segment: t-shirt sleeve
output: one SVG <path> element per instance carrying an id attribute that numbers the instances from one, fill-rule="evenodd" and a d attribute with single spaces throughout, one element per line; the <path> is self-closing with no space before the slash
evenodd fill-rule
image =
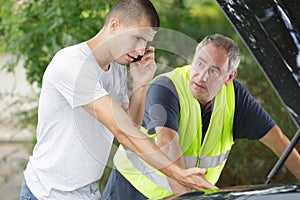
<path id="1" fill-rule="evenodd" d="M 239 139 L 246 138 L 251 140 L 255 139 L 259 139 L 263 137 L 275 124 L 274 120 L 271 117 L 263 108 L 253 97 L 245 87 L 239 82 L 235 79 L 234 83 L 236 99 L 236 103 L 234 119 L 233 130 L 234 140 Z"/>
<path id="2" fill-rule="evenodd" d="M 83 62 L 80 60 L 73 59 L 73 60 L 55 58 L 49 65 L 49 70 L 46 75 L 45 79 L 50 82 L 53 87 L 57 89 L 59 93 L 63 96 L 70 105 L 73 108 L 85 105 L 90 103 L 108 94 L 106 90 L 100 85 L 99 80 L 101 77 L 100 71 L 96 69 L 95 64 L 87 61 Z"/>
<path id="3" fill-rule="evenodd" d="M 175 87 L 171 80 L 165 76 L 161 76 L 153 81 L 149 88 L 147 92 L 145 109 L 145 113 L 144 117 L 143 126 L 147 128 L 149 134 L 154 134 L 155 132 L 154 128 L 160 126 L 167 127 L 172 129 L 178 132 L 178 119 L 180 108 L 178 97 Z"/>

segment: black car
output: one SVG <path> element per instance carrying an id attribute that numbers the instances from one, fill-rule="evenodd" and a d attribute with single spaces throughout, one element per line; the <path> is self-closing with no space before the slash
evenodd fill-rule
<path id="1" fill-rule="evenodd" d="M 222 189 L 219 191 L 202 191 L 190 193 L 172 199 L 191 200 L 198 200 L 203 199 L 208 200 L 206 199 L 215 200 L 268 200 L 266 199 L 275 200 L 284 200 L 282 199 L 291 200 L 299 200 L 300 196 L 300 182 L 299 184 L 278 185 L 266 186 L 268 185 L 242 186 L 232 188 Z"/>

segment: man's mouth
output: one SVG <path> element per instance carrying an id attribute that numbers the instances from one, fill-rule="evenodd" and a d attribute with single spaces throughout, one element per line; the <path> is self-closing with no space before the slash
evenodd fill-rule
<path id="1" fill-rule="evenodd" d="M 127 54 L 128 60 L 131 62 L 135 60 L 136 58 L 137 57 Z"/>
<path id="2" fill-rule="evenodd" d="M 195 83 L 194 81 L 194 85 L 195 85 L 197 89 L 206 89 L 206 87 L 201 84 Z"/>

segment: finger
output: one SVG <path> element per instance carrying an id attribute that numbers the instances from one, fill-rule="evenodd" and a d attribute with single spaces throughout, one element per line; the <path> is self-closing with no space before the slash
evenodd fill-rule
<path id="1" fill-rule="evenodd" d="M 143 62 L 149 61 L 153 61 L 154 59 L 154 53 L 152 52 L 145 54 L 144 55 L 141 60 Z"/>
<path id="2" fill-rule="evenodd" d="M 191 168 L 189 169 L 188 169 L 191 174 L 190 173 L 190 177 L 192 177 L 194 181 L 191 186 L 194 189 L 200 190 L 207 189 L 216 189 L 218 188 L 206 180 L 204 176 L 207 172 L 207 170 L 202 168 Z"/>
<path id="3" fill-rule="evenodd" d="M 147 48 L 144 55 L 143 56 L 142 60 L 144 60 L 148 58 L 154 58 L 155 48 L 152 46 L 151 46 L 147 47 Z"/>
<path id="4" fill-rule="evenodd" d="M 201 181 L 201 185 L 197 185 L 197 188 L 195 188 L 199 190 L 208 189 L 217 189 L 219 188 L 214 185 L 208 182 L 208 181 L 204 179 Z"/>
<path id="5" fill-rule="evenodd" d="M 204 175 L 208 174 L 207 173 L 207 169 L 203 168 L 199 168 L 198 167 L 199 171 L 202 171 L 200 173 Z"/>
<path id="6" fill-rule="evenodd" d="M 190 168 L 189 170 L 193 173 L 197 174 L 198 173 L 202 175 L 208 174 L 207 173 L 207 169 L 203 168 Z"/>
<path id="7" fill-rule="evenodd" d="M 155 47 L 151 46 L 147 47 L 147 52 L 155 52 Z"/>

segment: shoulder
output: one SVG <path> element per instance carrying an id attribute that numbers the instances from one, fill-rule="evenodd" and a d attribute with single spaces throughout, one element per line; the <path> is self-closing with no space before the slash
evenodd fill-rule
<path id="1" fill-rule="evenodd" d="M 271 117 L 264 109 L 255 99 L 246 88 L 243 84 L 236 80 L 234 82 L 236 100 L 235 109 L 234 124 L 233 131 L 235 139 L 243 138 L 254 139 L 258 139 L 264 136 L 268 130 L 273 127 L 275 123 Z"/>
<path id="2" fill-rule="evenodd" d="M 247 88 L 239 81 L 235 79 L 233 80 L 234 88 L 236 93 L 239 92 L 248 92 Z"/>
<path id="3" fill-rule="evenodd" d="M 241 113 L 248 112 L 248 110 L 258 106 L 260 108 L 259 104 L 258 103 L 250 93 L 246 87 L 240 82 L 238 80 L 234 80 L 233 83 L 234 83 L 235 95 L 235 113 Z"/>
<path id="4" fill-rule="evenodd" d="M 164 76 L 159 76 L 153 81 L 149 87 L 146 98 L 145 112 L 144 119 L 144 126 L 148 128 L 149 133 L 153 133 L 153 128 L 155 127 L 162 126 L 170 128 L 178 132 L 178 117 L 180 110 L 179 99 L 174 85 L 172 81 L 168 77 Z"/>
<path id="5" fill-rule="evenodd" d="M 76 70 L 77 66 L 83 66 L 83 63 L 88 61 L 91 57 L 91 53 L 87 51 L 89 50 L 84 46 L 84 42 L 79 44 L 67 47 L 64 48 L 56 52 L 56 53 L 50 62 L 47 68 L 48 72 L 50 70 L 57 70 L 58 72 L 62 72 L 66 70 Z"/>
<path id="6" fill-rule="evenodd" d="M 257 103 L 256 101 L 249 91 L 240 81 L 236 80 L 233 81 L 235 94 L 236 105 L 240 105 L 242 106 L 248 103 Z"/>
<path id="7" fill-rule="evenodd" d="M 79 44 L 67 47 L 58 51 L 47 67 L 43 77 L 43 82 L 47 81 L 56 86 L 57 87 L 64 86 L 62 87 L 71 88 L 86 88 L 91 87 L 91 89 L 95 89 L 96 84 L 103 73 L 88 47 L 84 42 Z"/>
<path id="8" fill-rule="evenodd" d="M 179 112 L 180 108 L 179 98 L 175 86 L 171 80 L 168 77 L 164 76 L 160 76 L 153 81 L 148 90 L 146 97 L 146 101 L 148 105 L 161 105 L 168 113 L 171 112 Z"/>
<path id="9" fill-rule="evenodd" d="M 154 79 L 152 83 L 150 85 L 149 90 L 157 89 L 165 91 L 169 91 L 173 93 L 174 95 L 178 97 L 178 95 L 174 84 L 171 79 L 166 76 L 162 75 L 163 76 L 160 76 Z"/>

